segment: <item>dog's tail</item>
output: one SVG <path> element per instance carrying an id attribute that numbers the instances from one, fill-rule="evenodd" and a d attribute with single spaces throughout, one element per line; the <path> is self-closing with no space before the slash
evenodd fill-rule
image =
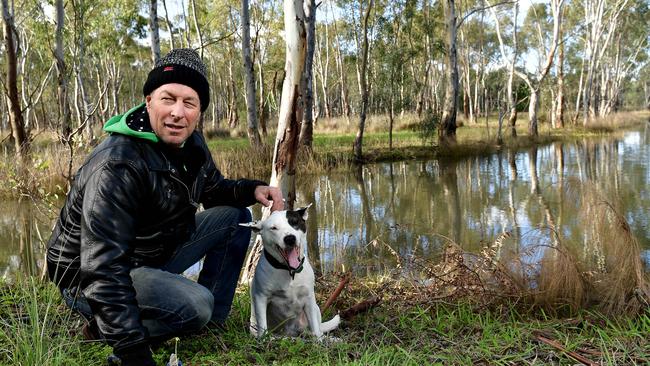
<path id="1" fill-rule="evenodd" d="M 326 322 L 321 323 L 320 328 L 320 330 L 324 333 L 330 332 L 338 327 L 340 323 L 340 316 L 337 314 L 335 317 L 330 320 Z"/>

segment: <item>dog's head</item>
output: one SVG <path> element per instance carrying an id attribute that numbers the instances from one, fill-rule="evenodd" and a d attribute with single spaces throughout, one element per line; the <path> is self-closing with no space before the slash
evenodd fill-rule
<path id="1" fill-rule="evenodd" d="M 293 269 L 298 268 L 304 256 L 303 251 L 303 246 L 306 242 L 306 222 L 308 215 L 307 210 L 311 205 L 295 210 L 274 211 L 267 219 L 260 221 L 240 224 L 240 226 L 248 227 L 261 235 L 264 249 L 277 260 Z"/>

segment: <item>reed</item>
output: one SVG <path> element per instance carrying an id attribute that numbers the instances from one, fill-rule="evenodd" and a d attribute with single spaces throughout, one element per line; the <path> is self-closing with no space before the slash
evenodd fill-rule
<path id="1" fill-rule="evenodd" d="M 15 284 L 0 283 L 0 293 L 2 297 L 0 324 L 0 355 L 0 364 L 7 365 L 63 365 L 76 364 L 81 352 L 80 347 L 81 342 L 77 337 L 71 336 L 69 330 L 73 321 L 71 313 L 63 309 L 60 296 L 57 289 L 53 285 L 42 283 L 35 278 L 19 278 Z"/>

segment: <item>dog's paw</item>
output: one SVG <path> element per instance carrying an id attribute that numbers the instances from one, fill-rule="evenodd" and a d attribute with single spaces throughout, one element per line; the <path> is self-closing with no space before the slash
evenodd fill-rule
<path id="1" fill-rule="evenodd" d="M 328 335 L 323 335 L 317 338 L 317 339 L 319 343 L 324 344 L 336 344 L 341 343 L 344 341 L 342 339 L 334 336 Z"/>

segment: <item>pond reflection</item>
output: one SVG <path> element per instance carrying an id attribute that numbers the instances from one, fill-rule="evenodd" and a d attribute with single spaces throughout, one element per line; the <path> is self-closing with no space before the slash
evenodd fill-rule
<path id="1" fill-rule="evenodd" d="M 602 191 L 605 199 L 613 204 L 620 201 L 623 213 L 644 249 L 650 246 L 646 215 L 649 203 L 646 187 L 648 180 L 648 130 L 626 133 L 622 139 L 585 139 L 572 144 L 558 143 L 517 152 L 506 151 L 488 156 L 452 161 L 403 162 L 365 166 L 348 174 L 319 176 L 316 180 L 306 176 L 299 180 L 299 203 L 314 202 L 317 217 L 310 217 L 310 226 L 318 225 L 318 256 L 322 271 L 349 269 L 362 273 L 374 273 L 397 267 L 400 259 L 413 255 L 428 258 L 437 258 L 446 243 L 452 241 L 471 251 L 477 251 L 504 233 L 508 234 L 504 244 L 516 252 L 541 245 L 556 246 L 560 239 L 572 245 L 584 243 L 586 232 L 580 219 L 583 196 L 596 187 Z M 542 254 L 529 251 L 530 261 L 535 261 Z M 585 244 L 584 253 L 590 250 Z"/>
<path id="2" fill-rule="evenodd" d="M 556 246 L 559 240 L 578 246 L 585 256 L 592 255 L 594 250 L 588 243 L 589 227 L 585 228 L 584 196 L 597 187 L 608 202 L 621 204 L 620 209 L 644 249 L 642 260 L 650 259 L 650 237 L 647 212 L 650 207 L 650 195 L 646 187 L 650 177 L 648 166 L 650 133 L 647 128 L 630 132 L 619 138 L 586 139 L 570 143 L 554 143 L 546 146 L 518 151 L 502 151 L 495 154 L 458 160 L 413 161 L 367 165 L 343 174 L 304 175 L 298 177 L 297 206 L 313 203 L 308 220 L 308 249 L 311 262 L 317 272 L 351 270 L 361 275 L 379 273 L 397 268 L 406 269 L 404 259 L 410 257 L 436 259 L 447 242 L 455 242 L 465 249 L 476 252 L 498 240 L 497 256 L 502 254 L 501 246 L 515 253 L 525 253 L 524 261 L 536 262 L 543 254 L 538 250 L 528 250 L 541 245 Z M 43 242 L 38 233 L 47 241 L 52 219 L 34 220 L 38 215 L 33 204 L 5 202 L 0 205 L 0 239 L 5 244 L 0 247 L 0 272 L 5 278 L 18 271 L 39 275 L 41 269 Z M 257 207 L 253 215 L 259 219 L 260 213 Z M 198 271 L 196 265 L 189 273 Z"/>
<path id="3" fill-rule="evenodd" d="M 43 252 L 45 246 L 44 242 L 49 236 L 49 230 L 43 223 L 50 220 L 43 221 L 37 218 L 42 214 L 36 210 L 34 204 L 29 201 L 18 202 L 14 201 L 0 202 L 0 246 L 0 275 L 4 278 L 12 278 L 15 273 L 19 272 L 34 276 L 41 276 L 44 262 Z"/>

